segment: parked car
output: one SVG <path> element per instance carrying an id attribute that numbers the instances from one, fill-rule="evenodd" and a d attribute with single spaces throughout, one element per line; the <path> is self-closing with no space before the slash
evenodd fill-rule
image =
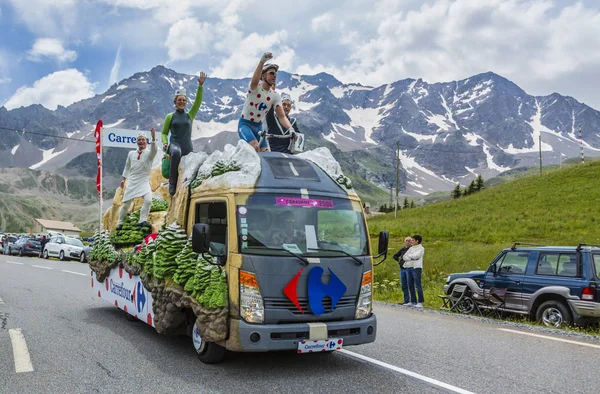
<path id="1" fill-rule="evenodd" d="M 82 242 L 74 238 L 62 236 L 54 236 L 46 243 L 43 254 L 43 257 L 47 259 L 50 257 L 58 257 L 62 261 L 70 259 L 80 259 L 84 248 Z"/>
<path id="2" fill-rule="evenodd" d="M 469 295 L 476 305 L 484 305 L 479 301 L 488 298 L 491 289 L 505 289 L 502 311 L 529 315 L 545 325 L 557 327 L 569 325 L 573 323 L 580 325 L 594 321 L 600 321 L 600 247 L 582 244 L 576 247 L 540 246 L 527 246 L 517 243 L 511 248 L 504 249 L 492 262 L 486 271 L 473 271 L 466 273 L 455 273 L 448 276 L 444 291 L 447 295 L 451 294 L 454 286 L 464 284 L 468 286 Z"/>
<path id="3" fill-rule="evenodd" d="M 2 253 L 6 255 L 9 254 L 9 250 L 12 245 L 18 240 L 18 237 L 13 235 L 7 235 L 4 240 L 2 244 Z"/>
<path id="4" fill-rule="evenodd" d="M 17 254 L 20 256 L 39 256 L 41 249 L 41 245 L 40 240 L 33 238 L 23 237 L 8 246 L 8 255 Z"/>

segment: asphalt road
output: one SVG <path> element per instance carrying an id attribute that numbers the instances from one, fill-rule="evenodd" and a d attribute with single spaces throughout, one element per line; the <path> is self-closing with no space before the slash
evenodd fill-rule
<path id="1" fill-rule="evenodd" d="M 594 393 L 600 384 L 600 375 L 594 370 L 600 363 L 600 341 L 465 318 L 458 316 L 377 304 L 375 311 L 378 318 L 378 340 L 372 344 L 346 348 L 335 353 L 300 355 L 293 353 L 229 354 L 223 364 L 206 365 L 197 360 L 190 338 L 161 336 L 146 324 L 129 322 L 120 310 L 93 295 L 89 267 L 80 263 L 4 256 L 0 255 L 0 393 L 46 392 L 85 393 L 89 392 L 110 393 L 144 392 L 165 393 L 228 393 L 233 392 L 256 393 L 450 393 L 454 392 L 501 393 Z"/>

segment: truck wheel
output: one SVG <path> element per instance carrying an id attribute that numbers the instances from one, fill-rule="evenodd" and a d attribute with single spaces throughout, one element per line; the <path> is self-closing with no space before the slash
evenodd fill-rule
<path id="1" fill-rule="evenodd" d="M 546 326 L 553 327 L 562 327 L 572 325 L 572 318 L 567 306 L 563 302 L 552 300 L 543 303 L 537 310 L 536 315 L 537 321 Z"/>
<path id="2" fill-rule="evenodd" d="M 198 357 L 202 362 L 208 364 L 217 363 L 221 362 L 224 358 L 226 353 L 226 349 L 220 346 L 213 342 L 208 342 L 203 340 L 200 335 L 195 322 L 192 333 L 193 344 L 195 349 Z"/>

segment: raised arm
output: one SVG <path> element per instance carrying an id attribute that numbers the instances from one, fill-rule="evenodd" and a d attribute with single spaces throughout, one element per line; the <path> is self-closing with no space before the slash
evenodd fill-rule
<path id="1" fill-rule="evenodd" d="M 190 117 L 191 120 L 193 121 L 200 107 L 202 102 L 203 88 L 203 84 L 206 78 L 206 74 L 202 71 L 198 79 L 198 86 L 194 102 L 189 112 L 188 113 Z"/>
<path id="2" fill-rule="evenodd" d="M 262 73 L 262 69 L 266 61 L 272 58 L 273 57 L 272 53 L 268 52 L 267 52 L 265 53 L 264 53 L 259 62 L 255 70 L 251 80 L 250 86 L 250 90 L 252 90 L 256 89 L 256 88 L 260 82 L 261 77 Z"/>
<path id="3" fill-rule="evenodd" d="M 150 157 L 151 162 L 157 154 L 157 148 L 156 137 L 154 128 L 152 128 L 151 131 L 151 138 L 152 144 L 151 142 Z"/>

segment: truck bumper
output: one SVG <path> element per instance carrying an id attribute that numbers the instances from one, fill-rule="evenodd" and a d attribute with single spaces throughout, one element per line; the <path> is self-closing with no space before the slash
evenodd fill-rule
<path id="1" fill-rule="evenodd" d="M 247 352 L 260 352 L 284 350 L 297 350 L 299 342 L 303 340 L 310 340 L 310 329 L 307 323 L 267 325 L 249 324 L 242 320 L 232 320 L 230 338 L 225 345 L 228 350 Z M 369 318 L 357 320 L 332 322 L 325 323 L 327 326 L 328 338 L 343 339 L 343 346 L 363 344 L 375 341 L 377 324 L 374 313 Z"/>

